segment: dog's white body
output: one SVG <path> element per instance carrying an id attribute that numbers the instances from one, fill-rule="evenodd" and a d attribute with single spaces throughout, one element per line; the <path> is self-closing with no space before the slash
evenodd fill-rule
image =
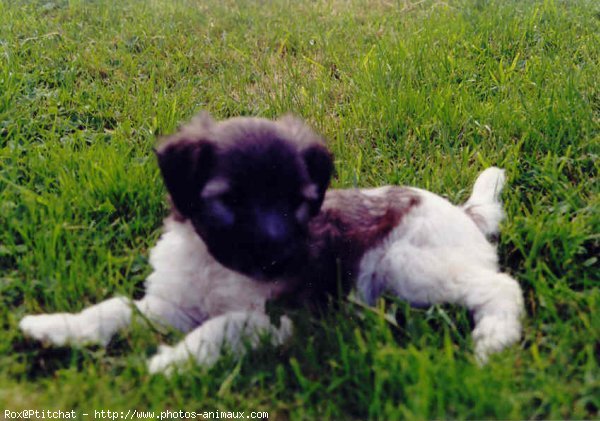
<path id="1" fill-rule="evenodd" d="M 227 269 L 213 259 L 190 223 L 167 219 L 162 237 L 149 255 L 154 272 L 147 279 L 145 298 L 133 302 L 125 298 L 113 298 L 74 314 L 27 315 L 19 325 L 26 335 L 56 345 L 94 343 L 107 344 L 115 332 L 129 325 L 136 309 L 151 320 L 168 325 L 189 333 L 182 342 L 173 347 L 164 346 L 149 361 L 150 372 L 166 372 L 192 358 L 202 365 L 209 366 L 217 360 L 224 345 L 236 354 L 243 352 L 247 343 L 255 347 L 263 335 L 268 335 L 274 344 L 282 344 L 292 332 L 291 320 L 284 316 L 278 328 L 273 326 L 265 312 L 265 302 L 278 294 L 279 283 L 261 283 Z M 503 170 L 489 167 L 477 180 L 471 198 L 460 208 L 425 190 L 413 189 L 419 196 L 421 202 L 411 210 L 382 242 L 364 255 L 360 263 L 356 286 L 358 295 L 370 304 L 383 292 L 391 293 L 414 304 L 454 303 L 466 306 L 474 313 L 475 327 L 473 334 L 477 358 L 484 363 L 489 354 L 516 342 L 520 338 L 523 307 L 522 291 L 517 282 L 506 274 L 499 272 L 495 247 L 485 237 L 496 233 L 503 215 L 499 195 L 504 182 Z M 369 196 L 384 194 L 386 187 L 360 191 Z"/>

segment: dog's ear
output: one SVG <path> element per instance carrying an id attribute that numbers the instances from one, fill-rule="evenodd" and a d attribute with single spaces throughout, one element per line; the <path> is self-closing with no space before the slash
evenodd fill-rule
<path id="1" fill-rule="evenodd" d="M 194 207 L 200 199 L 200 191 L 208 179 L 215 160 L 215 147 L 209 140 L 189 139 L 175 134 L 176 139 L 168 139 L 156 150 L 156 154 L 161 173 L 174 206 L 179 213 L 185 217 L 190 217 Z"/>
<path id="2" fill-rule="evenodd" d="M 332 155 L 325 145 L 325 140 L 311 129 L 302 119 L 298 118 L 291 114 L 287 114 L 277 120 L 277 121 L 292 137 L 301 149 L 302 156 L 304 160 L 308 174 L 313 186 L 307 186 L 305 193 L 310 204 L 310 211 L 313 216 L 319 211 L 324 198 L 325 192 L 328 187 L 334 168 Z"/>
<path id="3" fill-rule="evenodd" d="M 310 202 L 311 204 L 311 214 L 314 215 L 319 212 L 326 191 L 329 185 L 334 168 L 332 155 L 325 146 L 318 144 L 314 144 L 303 151 L 302 154 L 305 162 L 309 177 L 316 187 L 316 198 Z"/>

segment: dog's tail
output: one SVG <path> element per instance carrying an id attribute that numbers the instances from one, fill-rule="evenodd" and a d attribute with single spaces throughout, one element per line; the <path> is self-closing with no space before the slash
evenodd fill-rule
<path id="1" fill-rule="evenodd" d="M 472 194 L 462 208 L 471 218 L 485 235 L 489 237 L 497 235 L 499 231 L 499 225 L 504 217 L 504 213 L 500 199 L 500 195 L 505 182 L 505 177 L 504 170 L 496 167 L 490 167 L 483 171 L 476 179 Z"/>

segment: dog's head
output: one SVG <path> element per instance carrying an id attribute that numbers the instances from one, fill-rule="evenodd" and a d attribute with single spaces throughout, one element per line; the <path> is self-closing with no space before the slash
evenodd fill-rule
<path id="1" fill-rule="evenodd" d="M 158 148 L 157 153 L 159 166 L 176 212 L 184 218 L 189 219 L 215 259 L 225 266 L 258 279 L 270 279 L 291 269 L 303 255 L 309 219 L 319 212 L 333 169 L 332 159 L 321 138 L 297 118 L 286 116 L 276 121 L 254 118 L 237 118 L 216 122 L 204 112 L 173 135 L 166 138 Z"/>

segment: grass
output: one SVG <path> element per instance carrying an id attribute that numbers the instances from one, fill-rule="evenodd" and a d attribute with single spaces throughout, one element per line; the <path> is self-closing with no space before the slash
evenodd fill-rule
<path id="1" fill-rule="evenodd" d="M 0 0 L 0 324 L 0 410 L 55 409 L 83 411 L 106 410 L 268 411 L 271 419 L 571 418 L 598 418 L 600 404 L 599 169 L 600 129 L 600 9 L 594 1 L 500 1 L 488 0 L 415 1 L 317 0 L 309 2 L 268 1 L 62 0 L 24 1 Z M 158 135 L 170 132 L 202 108 L 221 118 L 237 115 L 277 116 L 290 110 L 302 116 L 327 137 L 336 157 L 336 187 L 408 184 L 430 189 L 458 202 L 466 198 L 477 173 L 489 164 L 506 168 L 510 180 L 504 196 L 507 214 L 500 245 L 501 262 L 524 287 L 527 311 L 523 340 L 481 368 L 474 363 L 468 312 L 448 305 L 416 310 L 390 298 L 369 312 L 347 301 L 321 320 L 300 312 L 295 340 L 284 348 L 255 351 L 238 363 L 226 358 L 209 371 L 196 367 L 174 378 L 149 377 L 144 362 L 160 342 L 178 339 L 133 326 L 106 348 L 48 349 L 24 339 L 16 326 L 25 313 L 75 311 L 115 294 L 140 295 L 148 270 L 147 253 L 158 237 L 165 210 L 164 191 L 151 150 Z"/>

